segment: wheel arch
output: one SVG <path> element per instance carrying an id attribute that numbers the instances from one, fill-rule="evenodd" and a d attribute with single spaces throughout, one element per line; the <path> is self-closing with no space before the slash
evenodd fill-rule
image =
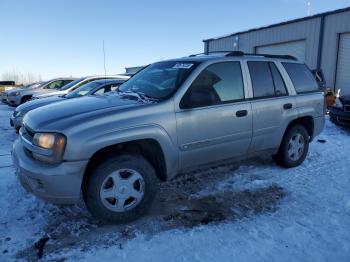
<path id="1" fill-rule="evenodd" d="M 284 135 L 285 136 L 288 130 L 293 126 L 298 125 L 302 125 L 307 131 L 310 137 L 310 142 L 311 142 L 314 136 L 314 118 L 311 116 L 303 116 L 295 119 L 290 122 L 285 130 Z"/>
<path id="2" fill-rule="evenodd" d="M 27 99 L 31 99 L 32 95 L 25 95 L 21 98 L 20 102 L 21 104 Z"/>
<path id="3" fill-rule="evenodd" d="M 128 153 L 135 154 L 139 154 L 143 156 L 154 168 L 157 176 L 159 180 L 163 181 L 167 181 L 167 165 L 164 151 L 160 143 L 155 139 L 142 139 L 124 142 L 119 143 L 107 146 L 100 149 L 95 152 L 90 159 L 85 169 L 82 185 L 83 189 L 86 185 L 89 177 L 92 173 L 95 168 L 102 162 L 109 157 L 118 154 Z"/>

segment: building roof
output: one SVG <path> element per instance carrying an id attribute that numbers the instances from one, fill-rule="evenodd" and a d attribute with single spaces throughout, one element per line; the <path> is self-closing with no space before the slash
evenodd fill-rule
<path id="1" fill-rule="evenodd" d="M 255 28 L 243 31 L 233 33 L 217 37 L 207 39 L 203 40 L 203 42 L 207 42 L 209 41 L 216 40 L 233 36 L 240 34 L 252 32 L 264 29 L 280 26 L 285 25 L 292 23 L 299 22 L 310 19 L 312 19 L 329 15 L 350 11 L 350 7 L 346 7 L 346 8 L 339 9 L 322 13 L 317 14 L 310 16 L 299 18 L 274 24 L 266 26 L 260 27 Z"/>

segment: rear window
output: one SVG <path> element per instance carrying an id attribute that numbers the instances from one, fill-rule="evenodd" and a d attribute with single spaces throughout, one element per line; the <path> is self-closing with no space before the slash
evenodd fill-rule
<path id="1" fill-rule="evenodd" d="M 303 93 L 319 91 L 318 85 L 313 75 L 309 69 L 305 64 L 291 63 L 282 63 L 292 81 L 297 93 Z"/>

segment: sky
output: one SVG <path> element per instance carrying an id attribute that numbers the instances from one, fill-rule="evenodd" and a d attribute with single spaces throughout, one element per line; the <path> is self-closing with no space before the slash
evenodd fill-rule
<path id="1" fill-rule="evenodd" d="M 178 0 L 174 1 L 160 0 L 119 1 L 115 0 L 53 0 L 49 1 L 39 0 L 0 0 L 0 77 L 7 72 L 16 71 L 25 74 L 29 73 L 41 75 L 44 81 L 56 77 L 72 76 L 77 77 L 87 75 L 104 74 L 103 45 L 104 40 L 106 59 L 106 68 L 107 74 L 125 73 L 125 67 L 144 65 L 164 59 L 186 56 L 190 54 L 203 52 L 203 44 L 202 40 L 213 37 L 302 17 L 307 15 L 307 0 L 218 0 L 214 1 L 202 0 Z M 311 0 L 311 15 L 350 6 L 350 0 Z"/>

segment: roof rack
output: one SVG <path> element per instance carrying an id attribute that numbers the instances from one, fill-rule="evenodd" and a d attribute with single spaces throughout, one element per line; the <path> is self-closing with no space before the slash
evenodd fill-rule
<path id="1" fill-rule="evenodd" d="M 212 51 L 204 53 L 200 53 L 194 54 L 189 55 L 189 57 L 193 57 L 201 55 L 209 55 L 215 53 L 228 53 L 232 52 L 232 50 L 230 51 Z"/>
<path id="2" fill-rule="evenodd" d="M 271 58 L 275 58 L 291 60 L 297 61 L 297 58 L 291 55 L 282 55 L 264 54 L 246 53 L 245 53 L 241 51 L 210 51 L 212 52 L 201 53 L 189 55 L 189 57 L 194 57 L 200 55 L 209 55 L 215 53 L 228 53 L 224 55 L 227 56 L 257 56 Z"/>
<path id="3" fill-rule="evenodd" d="M 282 55 L 264 54 L 246 53 L 245 53 L 241 51 L 232 51 L 225 55 L 228 56 L 260 56 L 270 58 L 277 58 L 282 59 L 293 60 L 297 61 L 297 58 L 291 55 Z"/>

